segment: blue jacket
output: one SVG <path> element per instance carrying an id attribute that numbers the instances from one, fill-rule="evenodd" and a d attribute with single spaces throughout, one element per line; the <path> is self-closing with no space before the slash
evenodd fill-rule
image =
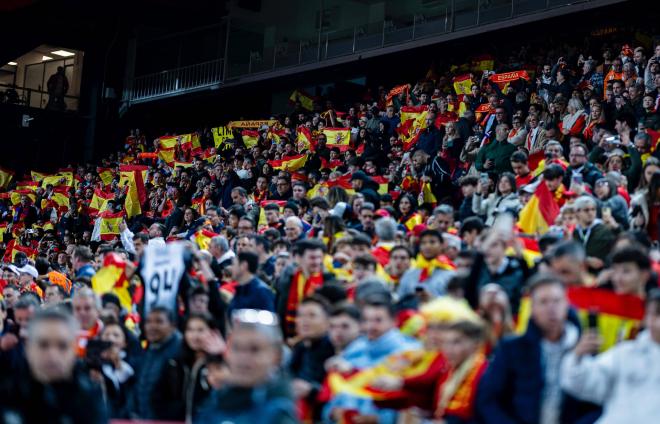
<path id="1" fill-rule="evenodd" d="M 418 139 L 417 146 L 417 150 L 422 150 L 428 154 L 433 158 L 436 154 L 440 147 L 441 143 L 441 136 L 440 131 L 436 129 L 436 127 L 432 125 L 432 126 L 421 131 Z"/>
<path id="2" fill-rule="evenodd" d="M 488 368 L 479 385 L 477 397 L 477 411 L 484 423 L 511 424 L 538 424 L 540 419 L 542 396 L 544 385 L 544 371 L 542 362 L 541 341 L 542 337 L 540 329 L 530 320 L 527 332 L 523 335 L 514 337 L 501 341 Z M 560 415 L 560 423 L 584 423 L 585 414 L 593 412 L 593 405 L 579 401 L 564 393 Z M 569 315 L 569 321 L 579 328 L 577 317 L 572 311 Z"/>
<path id="3" fill-rule="evenodd" d="M 228 307 L 228 315 L 230 318 L 234 310 L 241 309 L 259 309 L 275 312 L 275 296 L 272 290 L 259 278 L 254 277 L 247 284 L 236 286 L 236 291 Z"/>

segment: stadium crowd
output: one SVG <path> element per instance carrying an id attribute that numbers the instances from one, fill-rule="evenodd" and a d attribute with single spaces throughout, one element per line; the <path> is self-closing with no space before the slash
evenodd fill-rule
<path id="1" fill-rule="evenodd" d="M 291 114 L 149 139 L 138 130 L 131 132 L 122 150 L 97 164 L 63 168 L 53 174 L 0 172 L 3 247 L 0 313 L 0 422 L 53 422 L 100 423 L 112 418 L 190 422 L 503 423 L 652 423 L 660 416 L 660 249 L 660 113 L 660 44 L 652 50 L 632 39 L 627 43 L 533 51 L 522 49 L 500 58 L 483 56 L 438 72 L 432 70 L 418 82 L 366 92 L 349 105 L 295 90 Z M 153 283 L 149 254 L 181 252 L 186 266 L 171 303 L 148 303 L 145 299 L 163 289 Z"/>

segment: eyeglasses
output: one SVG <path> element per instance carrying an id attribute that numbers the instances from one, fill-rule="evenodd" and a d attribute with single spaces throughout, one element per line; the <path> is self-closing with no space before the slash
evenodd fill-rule
<path id="1" fill-rule="evenodd" d="M 571 153 L 570 152 L 569 157 L 582 157 L 586 156 L 585 154 L 577 153 Z"/>
<path id="2" fill-rule="evenodd" d="M 596 210 L 596 208 L 594 207 L 590 208 L 582 208 L 581 211 L 584 212 L 595 212 Z"/>

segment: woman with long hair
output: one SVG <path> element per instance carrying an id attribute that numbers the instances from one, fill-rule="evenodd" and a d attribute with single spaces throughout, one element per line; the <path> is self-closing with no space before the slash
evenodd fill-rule
<path id="1" fill-rule="evenodd" d="M 649 184 L 651 178 L 653 174 L 660 171 L 660 160 L 654 157 L 649 157 L 646 161 L 642 169 L 641 176 L 636 191 L 647 188 Z"/>
<path id="2" fill-rule="evenodd" d="M 586 123 L 584 128 L 582 132 L 584 139 L 588 141 L 592 139 L 594 130 L 597 124 L 601 124 L 605 122 L 605 118 L 601 104 L 597 100 L 592 98 L 590 101 L 590 110 L 588 115 L 586 119 Z"/>
<path id="3" fill-rule="evenodd" d="M 166 369 L 166 375 L 164 379 L 164 384 L 169 384 L 168 390 L 180 390 L 180 396 L 185 406 L 185 423 L 191 423 L 200 406 L 204 403 L 213 388 L 207 379 L 208 372 L 207 367 L 209 357 L 222 354 L 226 346 L 212 316 L 207 313 L 191 313 L 186 319 L 184 324 L 182 352 L 177 361 L 177 365 L 174 369 L 170 368 Z"/>
<path id="4" fill-rule="evenodd" d="M 485 225 L 493 225 L 497 213 L 508 212 L 517 213 L 521 208 L 521 204 L 516 190 L 515 175 L 506 171 L 498 179 L 495 192 L 487 196 L 485 188 L 482 185 L 482 180 L 479 181 L 476 191 L 472 198 L 472 209 L 475 214 L 485 218 Z"/>
<path id="5" fill-rule="evenodd" d="M 632 197 L 631 201 L 630 216 L 629 218 L 632 229 L 645 230 L 652 241 L 660 241 L 660 172 L 654 172 L 650 178 L 648 186 L 640 190 Z"/>
<path id="6" fill-rule="evenodd" d="M 600 210 L 604 220 L 606 219 L 605 215 L 610 214 L 617 224 L 626 230 L 628 227 L 628 207 L 624 198 L 617 193 L 616 185 L 613 181 L 606 177 L 597 180 L 594 187 L 594 193 L 598 201 Z"/>
<path id="7" fill-rule="evenodd" d="M 404 226 L 407 230 L 407 232 L 411 232 L 416 225 L 422 224 L 422 220 L 421 216 L 417 211 L 418 204 L 414 196 L 408 193 L 402 193 L 396 201 L 395 209 L 398 215 L 398 223 Z"/>

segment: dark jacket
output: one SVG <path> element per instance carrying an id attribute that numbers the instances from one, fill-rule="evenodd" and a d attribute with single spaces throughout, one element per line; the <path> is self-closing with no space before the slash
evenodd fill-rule
<path id="1" fill-rule="evenodd" d="M 312 385 L 312 389 L 309 394 L 305 399 L 312 410 L 313 415 L 315 419 L 320 419 L 321 405 L 317 400 L 318 394 L 326 377 L 325 364 L 327 360 L 335 355 L 334 347 L 326 335 L 320 339 L 314 340 L 307 344 L 302 341 L 293 346 L 291 358 L 288 367 L 289 375 L 293 378 L 301 379 L 306 381 Z"/>
<path id="2" fill-rule="evenodd" d="M 598 258 L 605 261 L 610 253 L 615 241 L 616 237 L 615 233 L 602 223 L 596 223 L 591 229 L 591 231 L 581 231 L 576 227 L 573 233 L 573 239 L 584 246 L 587 256 Z"/>
<path id="3" fill-rule="evenodd" d="M 174 365 L 181 352 L 182 336 L 176 331 L 168 340 L 161 344 L 151 346 L 145 351 L 141 369 L 137 376 L 135 388 L 131 401 L 131 406 L 130 410 L 140 418 L 156 420 L 175 420 L 182 418 L 184 405 L 179 392 L 175 390 L 169 390 L 170 384 L 163 384 L 164 378 L 168 366 Z"/>
<path id="4" fill-rule="evenodd" d="M 527 332 L 523 335 L 502 340 L 495 352 L 494 357 L 480 383 L 477 396 L 477 405 L 478 413 L 484 422 L 502 424 L 537 424 L 540 420 L 542 397 L 544 386 L 544 371 L 542 361 L 541 330 L 530 320 Z M 563 393 L 561 405 L 560 418 L 561 424 L 580 423 L 587 413 L 593 413 L 593 405 L 579 401 Z M 579 328 L 579 324 L 576 314 L 570 313 L 568 320 Z"/>
<path id="5" fill-rule="evenodd" d="M 193 422 L 198 424 L 229 422 L 240 424 L 293 424 L 297 423 L 296 407 L 289 389 L 289 381 L 281 376 L 275 376 L 264 384 L 255 388 L 229 386 L 217 391 L 213 392 Z"/>
<path id="6" fill-rule="evenodd" d="M 294 275 L 295 275 L 299 268 L 295 264 L 289 266 L 283 270 L 275 285 L 276 292 L 275 307 L 276 312 L 280 321 L 280 325 L 284 334 L 288 333 L 286 318 L 287 314 L 287 306 L 289 297 L 289 293 Z M 323 272 L 323 277 L 324 285 L 326 281 L 334 280 L 334 274 Z"/>
<path id="7" fill-rule="evenodd" d="M 441 144 L 441 134 L 439 130 L 432 124 L 431 126 L 421 131 L 418 139 L 417 146 L 417 150 L 422 150 L 428 154 L 432 157 L 434 157 L 439 149 Z"/>
<path id="8" fill-rule="evenodd" d="M 590 162 L 586 162 L 582 168 L 580 172 L 582 175 L 584 182 L 589 184 L 593 189 L 595 182 L 603 176 L 601 172 Z M 570 166 L 566 169 L 563 181 L 565 187 L 570 188 L 573 170 L 574 168 Z"/>
<path id="9" fill-rule="evenodd" d="M 228 316 L 231 316 L 234 310 L 241 309 L 259 309 L 275 312 L 275 295 L 271 289 L 267 284 L 257 277 L 253 277 L 246 285 L 237 285 L 235 293 L 228 307 Z"/>
<path id="10" fill-rule="evenodd" d="M 23 360 L 13 373 L 0 376 L 0 422 L 5 423 L 19 422 L 29 424 L 57 424 L 61 423 L 84 424 L 99 424 L 108 422 L 102 394 L 100 388 L 92 383 L 81 366 L 76 366 L 72 380 L 48 385 L 43 385 L 32 378 L 27 362 Z"/>
<path id="11" fill-rule="evenodd" d="M 465 290 L 465 296 L 472 307 L 476 309 L 478 305 L 479 292 L 486 284 L 493 283 L 500 285 L 508 295 L 513 314 L 517 314 L 519 307 L 525 282 L 529 276 L 529 270 L 525 261 L 514 257 L 507 257 L 508 263 L 501 272 L 494 274 L 491 273 L 486 265 L 482 254 L 478 254 L 472 267 L 470 272 L 468 284 Z"/>

